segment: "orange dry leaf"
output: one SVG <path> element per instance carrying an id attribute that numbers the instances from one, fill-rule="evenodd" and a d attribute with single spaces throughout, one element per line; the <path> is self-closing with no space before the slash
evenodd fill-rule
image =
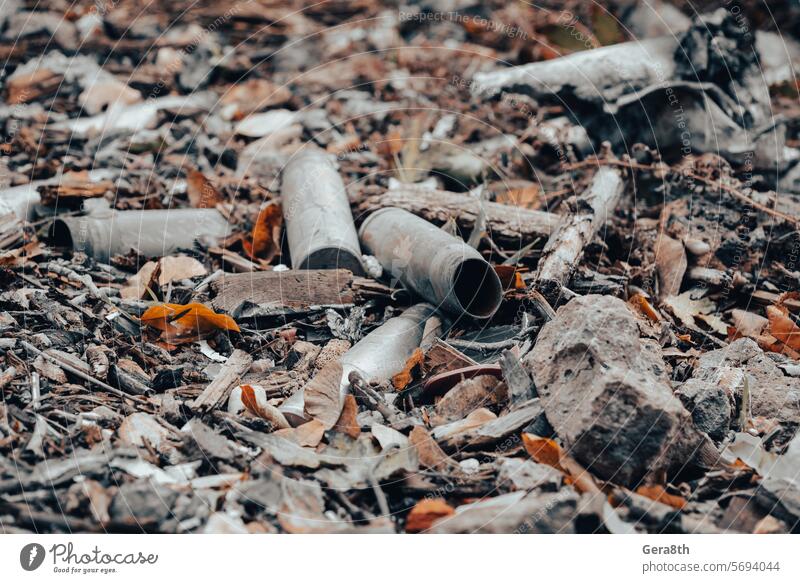
<path id="1" fill-rule="evenodd" d="M 789 315 L 789 309 L 783 304 L 788 300 L 800 297 L 800 293 L 796 292 L 781 294 L 775 305 L 767 307 L 766 312 L 769 323 L 769 335 L 765 334 L 763 338 L 759 338 L 759 344 L 764 348 L 773 352 L 784 353 L 796 359 L 800 347 L 800 329 Z"/>
<path id="2" fill-rule="evenodd" d="M 282 223 L 282 215 L 280 206 L 276 204 L 269 204 L 261 209 L 253 227 L 251 239 L 243 241 L 243 246 L 247 254 L 252 258 L 261 258 L 268 262 L 272 260 L 280 251 L 280 235 Z"/>
<path id="3" fill-rule="evenodd" d="M 580 493 L 599 493 L 599 488 L 590 474 L 573 459 L 564 453 L 560 446 L 552 439 L 544 438 L 528 433 L 522 433 L 524 448 L 532 458 L 539 463 L 551 466 L 565 474 L 565 482 L 573 485 Z"/>
<path id="4" fill-rule="evenodd" d="M 407 517 L 406 528 L 406 532 L 415 533 L 429 529 L 436 520 L 454 514 L 455 510 L 440 498 L 424 499 L 418 502 L 412 509 Z"/>
<path id="5" fill-rule="evenodd" d="M 516 189 L 511 189 L 497 194 L 495 201 L 500 203 L 524 208 L 537 209 L 541 207 L 541 191 L 539 185 L 533 184 L 531 185 Z"/>
<path id="6" fill-rule="evenodd" d="M 532 434 L 523 433 L 523 442 L 526 450 L 531 457 L 538 463 L 545 464 L 560 470 L 564 471 L 560 464 L 562 453 L 560 446 L 554 440 L 546 438 L 541 438 Z"/>
<path id="7" fill-rule="evenodd" d="M 634 305 L 652 321 L 656 322 L 660 321 L 660 317 L 657 311 L 650 303 L 644 295 L 640 294 L 636 294 L 630 298 L 630 302 Z"/>
<path id="8" fill-rule="evenodd" d="M 230 316 L 216 313 L 205 305 L 198 303 L 183 304 L 162 304 L 150 307 L 141 317 L 142 324 L 158 329 L 162 332 L 162 339 L 174 344 L 181 343 L 193 342 L 218 330 L 226 330 L 240 332 L 240 328 Z"/>
<path id="9" fill-rule="evenodd" d="M 688 502 L 685 498 L 668 493 L 662 485 L 654 485 L 652 486 L 641 486 L 637 488 L 636 493 L 658 502 L 668 505 L 679 510 L 684 508 Z"/>
<path id="10" fill-rule="evenodd" d="M 213 185 L 200 171 L 195 169 L 189 172 L 187 178 L 187 193 L 192 207 L 197 208 L 213 208 L 219 203 L 224 202 L 223 197 Z"/>
<path id="11" fill-rule="evenodd" d="M 521 273 L 517 268 L 511 265 L 495 265 L 494 268 L 501 282 L 503 289 L 508 290 L 512 289 L 517 290 L 525 289 L 525 284 L 522 278 Z"/>
<path id="12" fill-rule="evenodd" d="M 424 352 L 418 347 L 409 358 L 406 363 L 402 371 L 393 376 L 391 380 L 394 387 L 398 391 L 402 390 L 408 386 L 412 379 L 414 370 L 420 368 L 424 360 Z"/>
<path id="13" fill-rule="evenodd" d="M 358 438 L 360 434 L 360 426 L 357 420 L 358 408 L 354 395 L 346 395 L 343 404 L 340 416 L 332 430 L 344 433 L 354 439 Z"/>

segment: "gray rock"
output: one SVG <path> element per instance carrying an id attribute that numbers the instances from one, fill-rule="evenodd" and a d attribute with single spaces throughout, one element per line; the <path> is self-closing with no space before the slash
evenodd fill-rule
<path id="1" fill-rule="evenodd" d="M 532 373 L 547 418 L 571 455 L 601 478 L 625 485 L 634 485 L 651 472 L 661 469 L 676 469 L 692 460 L 699 448 L 713 447 L 708 439 L 693 426 L 690 414 L 672 393 L 658 345 L 640 337 L 636 318 L 624 301 L 610 296 L 588 295 L 574 299 L 559 309 L 556 318 L 544 325 L 533 350 L 522 362 Z"/>
<path id="2" fill-rule="evenodd" d="M 750 394 L 750 414 L 791 423 L 800 423 L 800 379 L 789 375 L 751 339 L 739 339 L 728 346 L 705 354 L 701 357 L 692 377 L 678 389 L 677 394 L 692 413 L 695 424 L 715 439 L 721 439 L 737 416 L 736 404 L 741 402 L 746 378 Z"/>

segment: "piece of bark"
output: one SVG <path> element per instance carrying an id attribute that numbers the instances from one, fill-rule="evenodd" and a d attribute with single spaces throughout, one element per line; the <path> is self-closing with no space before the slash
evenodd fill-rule
<path id="1" fill-rule="evenodd" d="M 536 287 L 550 300 L 558 298 L 562 287 L 568 285 L 571 275 L 576 268 L 586 246 L 614 212 L 622 193 L 624 184 L 622 173 L 619 169 L 603 166 L 598 169 L 589 187 L 575 202 L 576 212 L 565 218 L 548 240 L 542 252 L 536 275 Z"/>
<path id="2" fill-rule="evenodd" d="M 510 412 L 480 424 L 477 428 L 453 433 L 449 435 L 442 432 L 443 427 L 437 428 L 433 433 L 438 439 L 441 434 L 440 444 L 448 450 L 479 449 L 498 444 L 499 449 L 505 449 L 519 442 L 519 432 L 543 414 L 543 408 L 538 398 L 529 401 Z"/>
<path id="3" fill-rule="evenodd" d="M 435 410 L 438 419 L 443 422 L 464 418 L 471 412 L 480 407 L 488 407 L 498 404 L 504 395 L 500 395 L 498 389 L 501 383 L 495 376 L 485 375 L 463 380 L 444 395 L 436 405 Z"/>
<path id="4" fill-rule="evenodd" d="M 248 370 L 252 362 L 252 357 L 247 353 L 237 348 L 228 359 L 216 377 L 191 404 L 192 408 L 198 412 L 205 413 L 215 408 L 222 402 L 228 398 L 230 392 L 239 382 L 241 378 Z"/>
<path id="5" fill-rule="evenodd" d="M 502 351 L 498 363 L 500 364 L 504 380 L 508 388 L 508 394 L 511 408 L 515 408 L 523 403 L 536 396 L 533 381 L 531 377 L 522 365 L 519 358 L 519 349 L 516 347 Z"/>
<path id="6" fill-rule="evenodd" d="M 594 474 L 606 480 L 625 485 L 635 485 L 648 475 L 659 470 L 677 470 L 690 463 L 702 464 L 712 445 L 708 438 L 694 427 L 689 413 L 673 394 L 659 347 L 654 341 L 640 339 L 636 317 L 623 300 L 607 296 L 590 295 L 573 299 L 558 310 L 556 318 L 544 326 L 531 353 L 522 362 L 531 371 L 548 420 L 564 443 L 567 452 Z"/>
<path id="7" fill-rule="evenodd" d="M 425 359 L 423 363 L 423 369 L 426 375 L 429 376 L 445 372 L 470 366 L 476 366 L 478 363 L 440 338 L 436 338 L 429 349 L 425 353 Z"/>
<path id="8" fill-rule="evenodd" d="M 389 207 L 401 208 L 436 224 L 445 224 L 452 216 L 463 231 L 469 231 L 473 229 L 481 213 L 481 202 L 476 198 L 466 194 L 423 189 L 397 189 L 390 190 L 379 196 L 369 198 L 362 202 L 360 210 L 364 212 Z M 561 217 L 551 213 L 492 202 L 483 202 L 487 228 L 494 240 L 518 247 L 525 246 L 538 239 L 544 239 L 550 235 L 559 223 Z"/>
<path id="9" fill-rule="evenodd" d="M 348 270 L 289 270 L 287 271 L 269 271 L 234 275 L 228 274 L 212 282 L 211 286 L 216 295 L 211 302 L 215 309 L 234 314 L 240 312 L 244 304 L 255 304 L 264 310 L 271 311 L 278 315 L 289 311 L 299 312 L 322 309 L 331 306 L 347 306 L 355 303 L 352 288 L 353 275 Z"/>

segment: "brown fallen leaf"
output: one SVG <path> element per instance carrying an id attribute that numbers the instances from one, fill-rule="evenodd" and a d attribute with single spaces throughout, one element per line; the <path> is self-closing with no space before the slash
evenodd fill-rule
<path id="1" fill-rule="evenodd" d="M 688 264 L 685 249 L 683 243 L 672 238 L 663 233 L 659 236 L 655 251 L 655 259 L 658 276 L 659 290 L 659 298 L 663 300 L 668 297 L 679 295 L 682 282 Z"/>
<path id="2" fill-rule="evenodd" d="M 321 369 L 317 373 L 305 387 L 304 392 L 304 410 L 307 415 L 320 421 L 327 430 L 334 427 L 341 413 L 340 393 L 343 371 L 341 363 L 337 361 L 331 361 Z"/>
<path id="3" fill-rule="evenodd" d="M 197 208 L 213 208 L 218 204 L 225 201 L 221 194 L 200 170 L 193 169 L 188 172 L 187 179 L 187 194 L 192 207 Z"/>
<path id="4" fill-rule="evenodd" d="M 162 340 L 175 344 L 193 342 L 219 330 L 240 332 L 240 328 L 230 316 L 217 313 L 201 303 L 191 303 L 186 305 L 165 303 L 148 308 L 141 317 L 142 324 L 160 330 L 162 334 Z"/>
<path id="5" fill-rule="evenodd" d="M 796 354 L 800 349 L 800 327 L 797 326 L 789 314 L 789 309 L 783 304 L 787 300 L 800 298 L 800 293 L 796 292 L 790 292 L 781 295 L 775 305 L 769 306 L 765 309 L 769 323 L 769 334 L 779 342 L 771 346 L 770 350 L 777 352 L 783 352 L 787 348 Z"/>
<path id="6" fill-rule="evenodd" d="M 275 407 L 267 402 L 266 393 L 262 387 L 254 387 L 244 383 L 241 387 L 241 399 L 246 409 L 255 415 L 267 421 L 276 429 L 285 429 L 290 428 L 290 425 L 281 412 Z"/>
<path id="7" fill-rule="evenodd" d="M 455 469 L 460 467 L 458 463 L 446 454 L 424 428 L 420 426 L 415 426 L 409 435 L 409 441 L 416 450 L 421 464 L 426 467 L 433 470 L 441 471 L 447 468 Z"/>
<path id="8" fill-rule="evenodd" d="M 154 290 L 158 277 L 159 263 L 155 261 L 147 261 L 135 275 L 128 279 L 127 284 L 120 289 L 120 294 L 123 299 L 143 299 L 147 297 L 147 288 Z"/>
<path id="9" fill-rule="evenodd" d="M 552 439 L 544 438 L 528 433 L 522 433 L 524 448 L 532 458 L 539 463 L 551 466 L 565 474 L 565 481 L 573 485 L 580 493 L 596 493 L 601 492 L 592 476 L 572 458 L 563 452 L 562 448 Z"/>
<path id="10" fill-rule="evenodd" d="M 754 338 L 758 338 L 769 324 L 769 319 L 754 313 L 739 309 L 734 309 L 731 313 L 733 324 L 733 328 L 728 330 L 731 341 L 740 337 Z"/>
<path id="11" fill-rule="evenodd" d="M 414 377 L 415 375 L 415 371 L 419 371 L 424 361 L 424 353 L 421 348 L 416 348 L 412 354 L 406 362 L 402 371 L 394 375 L 391 380 L 395 389 L 399 391 L 405 389 Z"/>
<path id="12" fill-rule="evenodd" d="M 187 256 L 168 256 L 163 258 L 159 261 L 160 267 L 160 272 L 158 276 L 158 284 L 163 287 L 171 281 L 178 281 L 195 277 L 206 275 L 207 271 L 203 265 L 197 259 Z"/>
<path id="13" fill-rule="evenodd" d="M 416 533 L 424 531 L 430 528 L 434 522 L 442 518 L 454 514 L 455 510 L 441 498 L 426 498 L 418 502 L 411 510 L 408 515 L 406 525 L 406 532 L 411 533 Z"/>
<path id="14" fill-rule="evenodd" d="M 354 395 L 346 395 L 344 399 L 341 413 L 332 430 L 343 433 L 355 439 L 360 435 L 360 427 L 356 419 L 358 412 L 358 407 Z"/>
<path id="15" fill-rule="evenodd" d="M 254 225 L 250 239 L 242 242 L 244 249 L 250 258 L 254 259 L 259 258 L 269 263 L 280 251 L 280 236 L 282 224 L 282 215 L 280 206 L 276 204 L 269 204 L 261 209 Z"/>
<path id="16" fill-rule="evenodd" d="M 680 510 L 684 508 L 688 502 L 685 498 L 677 495 L 669 494 L 662 485 L 653 485 L 651 486 L 641 486 L 636 489 L 636 493 L 658 502 L 665 504 Z"/>

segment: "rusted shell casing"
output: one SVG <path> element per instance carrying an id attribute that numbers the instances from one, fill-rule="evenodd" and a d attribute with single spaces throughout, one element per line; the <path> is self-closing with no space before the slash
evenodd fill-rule
<path id="1" fill-rule="evenodd" d="M 211 242 L 219 241 L 229 234 L 230 228 L 228 221 L 216 209 L 168 209 L 164 210 L 102 211 L 83 216 L 59 218 L 54 222 L 51 232 L 52 240 L 56 246 L 71 247 L 75 250 L 84 252 L 102 262 L 107 262 L 113 255 L 125 254 L 134 249 L 144 256 L 165 256 L 182 248 L 191 248 L 196 240 Z"/>
<path id="2" fill-rule="evenodd" d="M 488 319 L 498 310 L 502 299 L 502 287 L 499 277 L 489 263 L 474 249 L 460 239 L 446 233 L 432 224 L 404 210 L 396 208 L 385 208 L 370 215 L 360 228 L 360 237 L 364 250 L 376 257 L 386 272 L 432 304 L 458 316 L 467 316 L 478 319 Z"/>
<path id="3" fill-rule="evenodd" d="M 342 365 L 342 377 L 340 383 L 340 406 L 349 388 L 349 373 L 356 370 L 365 380 L 385 381 L 403 370 L 404 366 L 415 350 L 419 347 L 422 340 L 426 322 L 435 312 L 435 307 L 421 302 L 409 308 L 400 315 L 390 319 L 381 326 L 371 332 L 340 357 L 339 361 Z M 310 420 L 304 409 L 304 390 L 299 390 L 284 402 L 279 409 L 290 423 L 295 426 Z"/>
<path id="4" fill-rule="evenodd" d="M 324 269 L 345 268 L 358 275 L 364 274 L 359 243 L 344 184 L 331 159 L 325 152 L 305 148 L 292 159 L 283 171 L 281 192 L 283 213 L 293 267 L 297 269 Z"/>

